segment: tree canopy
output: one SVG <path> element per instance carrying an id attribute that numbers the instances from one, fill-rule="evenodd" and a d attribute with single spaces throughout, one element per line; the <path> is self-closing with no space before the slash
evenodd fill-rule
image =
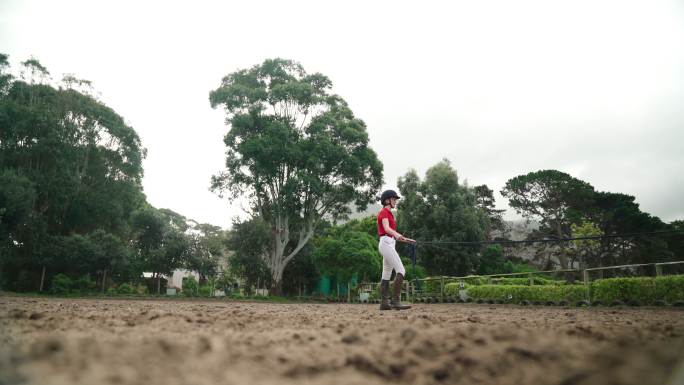
<path id="1" fill-rule="evenodd" d="M 143 269 L 159 274 L 171 272 L 175 267 L 188 266 L 207 272 L 215 271 L 215 258 L 207 258 L 207 254 L 216 255 L 215 241 L 210 241 L 217 229 L 196 230 L 194 238 L 187 233 L 191 231 L 184 216 L 167 209 L 157 209 L 148 204 L 142 189 L 143 162 L 146 152 L 136 131 L 115 111 L 91 95 L 91 83 L 67 74 L 61 83 L 53 84 L 48 70 L 35 58 L 23 61 L 19 79 L 9 73 L 8 55 L 0 53 L 0 286 L 15 290 L 41 290 L 54 274 L 63 273 L 73 277 L 92 276 L 101 281 L 103 290 L 109 281 L 126 282 L 139 280 Z"/>
<path id="2" fill-rule="evenodd" d="M 368 136 L 364 122 L 356 117 L 342 97 L 329 93 L 333 83 L 321 73 L 308 74 L 300 64 L 290 60 L 270 59 L 258 65 L 231 73 L 224 78 L 220 86 L 209 94 L 212 107 L 224 107 L 226 114 L 226 121 L 230 128 L 224 139 L 227 148 L 226 169 L 212 178 L 212 189 L 233 198 L 244 195 L 249 198 L 253 212 L 270 226 L 271 247 L 265 261 L 272 275 L 273 292 L 279 293 L 284 268 L 310 240 L 319 221 L 326 216 L 334 219 L 348 215 L 351 201 L 361 209 L 373 199 L 382 182 L 382 164 L 368 144 Z M 292 240 L 296 245 L 288 254 L 284 252 Z"/>
<path id="3" fill-rule="evenodd" d="M 485 239 L 488 224 L 487 213 L 478 206 L 474 189 L 460 183 L 456 170 L 451 165 L 449 161 L 445 159 L 428 169 L 423 181 L 412 169 L 399 179 L 398 186 L 402 195 L 398 208 L 398 224 L 400 233 L 419 240 L 442 241 L 481 241 Z M 472 273 L 479 264 L 478 247 L 451 247 L 447 248 L 427 245 L 420 250 L 421 262 L 430 274 L 457 275 L 466 275 Z"/>

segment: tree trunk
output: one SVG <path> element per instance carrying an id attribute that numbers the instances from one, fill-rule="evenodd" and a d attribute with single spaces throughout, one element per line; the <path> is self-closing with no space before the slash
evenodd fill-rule
<path id="1" fill-rule="evenodd" d="M 269 295 L 278 296 L 282 296 L 282 280 L 280 280 L 276 283 L 272 283 Z"/>
<path id="2" fill-rule="evenodd" d="M 266 256 L 266 263 L 271 272 L 271 285 L 270 290 L 273 295 L 282 295 L 282 278 L 285 267 L 299 252 L 313 236 L 314 228 L 314 223 L 312 220 L 300 233 L 297 245 L 289 255 L 285 255 L 284 252 L 289 241 L 289 223 L 287 217 L 276 220 L 272 235 L 273 239 L 273 248 L 270 253 Z"/>
<path id="3" fill-rule="evenodd" d="M 567 269 L 568 267 L 568 260 L 567 255 L 564 244 L 559 244 L 560 248 L 560 251 L 558 255 L 559 262 L 561 266 L 561 269 Z M 564 237 L 560 221 L 556 221 L 556 227 L 557 237 L 560 239 Z"/>
<path id="4" fill-rule="evenodd" d="M 106 280 L 107 276 L 107 269 L 104 269 L 103 273 L 102 284 L 102 293 L 105 293 Z"/>
<path id="5" fill-rule="evenodd" d="M 41 280 L 40 281 L 39 292 L 42 292 L 43 290 L 44 284 L 44 280 L 46 271 L 46 267 L 45 264 L 42 268 Z"/>

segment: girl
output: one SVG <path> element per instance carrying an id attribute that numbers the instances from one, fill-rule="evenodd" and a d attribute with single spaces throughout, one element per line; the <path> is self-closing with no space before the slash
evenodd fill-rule
<path id="1" fill-rule="evenodd" d="M 401 260 L 395 249 L 396 240 L 409 243 L 414 243 L 417 241 L 405 237 L 396 231 L 397 226 L 393 215 L 390 210 L 396 207 L 397 202 L 400 198 L 394 190 L 387 190 L 382 193 L 380 200 L 383 207 L 378 214 L 377 219 L 377 224 L 379 239 L 379 251 L 383 258 L 383 268 L 380 289 L 381 301 L 380 310 L 386 310 L 393 309 L 398 310 L 409 309 L 411 306 L 401 304 L 400 299 L 401 288 L 405 273 L 405 270 Z M 393 294 L 390 303 L 389 298 L 389 286 L 392 270 L 396 272 Z"/>

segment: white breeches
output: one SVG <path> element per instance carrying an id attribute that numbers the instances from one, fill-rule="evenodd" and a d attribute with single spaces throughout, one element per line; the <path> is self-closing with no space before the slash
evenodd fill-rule
<path id="1" fill-rule="evenodd" d="M 398 254 L 395 249 L 396 240 L 394 238 L 387 236 L 381 236 L 379 243 L 379 251 L 383 258 L 383 263 L 382 280 L 390 280 L 392 271 L 393 269 L 398 274 L 405 276 L 405 270 L 402 262 Z"/>

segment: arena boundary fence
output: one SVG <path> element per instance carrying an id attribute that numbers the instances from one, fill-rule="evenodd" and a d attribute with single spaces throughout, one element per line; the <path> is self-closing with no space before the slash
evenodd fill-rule
<path id="1" fill-rule="evenodd" d="M 426 298 L 430 302 L 441 303 L 454 302 L 458 300 L 445 294 L 445 284 L 455 282 L 460 283 L 463 288 L 467 281 L 476 279 L 485 280 L 489 283 L 493 283 L 498 278 L 528 278 L 530 287 L 535 285 L 535 277 L 540 277 L 584 285 L 586 289 L 586 300 L 590 301 L 590 290 L 592 279 L 603 279 L 605 270 L 622 271 L 618 276 L 627 277 L 648 277 L 668 275 L 668 267 L 684 268 L 684 260 L 679 261 L 639 264 L 633 264 L 577 269 L 550 270 L 529 272 L 493 274 L 488 275 L 450 276 L 436 276 L 405 281 L 402 293 L 402 300 L 417 302 L 416 298 Z M 377 293 L 378 283 L 359 283 L 358 293 L 369 293 L 369 303 L 377 302 L 371 293 Z"/>

